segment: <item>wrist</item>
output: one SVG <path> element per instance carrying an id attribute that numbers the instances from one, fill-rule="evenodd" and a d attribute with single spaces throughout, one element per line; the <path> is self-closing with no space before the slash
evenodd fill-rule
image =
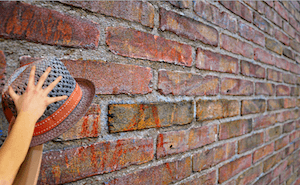
<path id="1" fill-rule="evenodd" d="M 18 119 L 22 122 L 26 122 L 28 125 L 29 126 L 34 126 L 38 119 L 38 118 L 28 111 L 20 111 L 18 114 L 16 119 Z"/>

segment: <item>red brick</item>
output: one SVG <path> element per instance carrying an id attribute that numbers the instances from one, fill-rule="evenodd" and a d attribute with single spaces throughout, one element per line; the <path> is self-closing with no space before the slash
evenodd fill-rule
<path id="1" fill-rule="evenodd" d="M 273 65 L 275 64 L 274 57 L 274 56 L 267 51 L 264 50 L 259 48 L 254 48 L 254 60 L 256 60 L 264 63 Z"/>
<path id="2" fill-rule="evenodd" d="M 244 37 L 246 39 L 264 47 L 265 45 L 265 38 L 264 34 L 263 34 L 259 31 L 258 31 L 247 24 L 243 21 L 239 21 L 239 28 L 238 32 L 240 36 Z"/>
<path id="3" fill-rule="evenodd" d="M 221 81 L 221 94 L 226 95 L 251 95 L 254 93 L 254 89 L 253 82 L 247 80 L 228 78 L 222 78 Z"/>
<path id="4" fill-rule="evenodd" d="M 126 139 L 122 140 L 101 142 L 86 146 L 60 150 L 58 151 L 52 151 L 44 152 L 43 155 L 39 180 L 39 184 L 60 184 L 78 180 L 87 177 L 119 170 L 126 167 L 147 162 L 153 159 L 153 139 Z"/>
<path id="5" fill-rule="evenodd" d="M 272 139 L 278 138 L 281 134 L 281 127 L 279 126 L 275 126 L 277 127 L 270 128 L 266 130 L 266 142 L 269 141 L 274 140 Z"/>
<path id="6" fill-rule="evenodd" d="M 283 50 L 283 54 L 284 56 L 293 60 L 295 60 L 295 55 L 293 51 L 287 48 L 284 48 Z"/>
<path id="7" fill-rule="evenodd" d="M 280 27 L 282 27 L 282 24 L 283 20 L 279 14 L 274 11 L 273 10 L 272 8 L 268 6 L 264 6 L 264 10 L 263 14 L 265 14 L 266 18 L 274 23 Z"/>
<path id="8" fill-rule="evenodd" d="M 236 116 L 240 114 L 239 105 L 238 101 L 234 100 L 218 99 L 220 100 L 198 100 L 197 103 L 196 107 L 197 109 L 196 113 L 197 121 L 208 120 L 213 119 L 217 119 L 229 117 Z"/>
<path id="9" fill-rule="evenodd" d="M 258 113 L 261 113 L 265 111 L 266 107 L 266 103 L 264 99 L 256 99 L 252 100 L 242 100 L 242 105 L 241 112 L 242 110 L 242 115 Z"/>
<path id="10" fill-rule="evenodd" d="M 97 137 L 99 136 L 101 131 L 100 116 L 101 112 L 100 105 L 96 104 L 92 104 L 86 114 L 70 129 L 66 132 L 59 136 L 58 138 L 62 140 L 68 140 L 79 139 L 89 137 Z"/>
<path id="11" fill-rule="evenodd" d="M 201 175 L 201 176 L 189 181 L 182 183 L 179 184 L 181 185 L 199 185 L 201 184 L 206 185 L 215 184 L 217 178 L 216 175 L 216 170 L 213 171 L 208 173 L 207 173 L 203 175 Z"/>
<path id="12" fill-rule="evenodd" d="M 299 129 L 300 127 L 300 120 L 296 120 L 298 121 L 295 121 L 295 125 L 296 129 Z"/>
<path id="13" fill-rule="evenodd" d="M 300 52 L 300 42 L 298 42 L 294 40 L 290 39 L 290 43 L 291 49 L 292 47 L 295 51 Z"/>
<path id="14" fill-rule="evenodd" d="M 213 76 L 209 75 L 203 77 L 203 76 L 196 74 L 192 73 L 176 72 L 163 70 L 159 70 L 158 77 L 158 89 L 160 93 L 166 95 L 166 94 L 181 95 L 215 95 L 219 93 L 219 79 L 217 76 Z"/>
<path id="15" fill-rule="evenodd" d="M 287 60 L 280 58 L 274 57 L 275 62 L 275 66 L 277 67 L 288 71 L 290 68 L 290 64 Z"/>
<path id="16" fill-rule="evenodd" d="M 287 179 L 286 184 L 286 185 L 290 185 L 293 184 L 298 177 L 298 175 L 299 174 L 295 173 L 293 174 Z"/>
<path id="17" fill-rule="evenodd" d="M 277 153 L 273 155 L 267 159 L 263 162 L 264 166 L 264 167 L 263 171 L 266 172 L 274 166 L 278 164 L 281 160 L 281 154 L 279 153 Z"/>
<path id="18" fill-rule="evenodd" d="M 255 1 L 248 0 L 244 0 L 245 3 L 254 9 L 257 9 L 257 5 Z"/>
<path id="19" fill-rule="evenodd" d="M 160 158 L 169 155 L 183 152 L 203 146 L 214 142 L 215 140 L 215 136 L 217 133 L 217 127 L 218 126 L 215 125 L 211 126 L 205 126 L 188 130 L 172 131 L 159 134 L 157 140 L 157 158 Z"/>
<path id="20" fill-rule="evenodd" d="M 299 96 L 300 94 L 300 87 L 291 87 L 291 96 Z"/>
<path id="21" fill-rule="evenodd" d="M 244 56 L 248 58 L 253 58 L 253 46 L 247 43 L 235 38 L 228 35 L 223 34 L 221 35 L 220 46 L 221 48 L 236 54 L 239 54 Z"/>
<path id="22" fill-rule="evenodd" d="M 280 185 L 279 182 L 279 178 L 276 178 L 276 179 L 272 181 L 269 185 Z"/>
<path id="23" fill-rule="evenodd" d="M 245 61 L 242 60 L 240 66 L 241 64 L 241 74 L 245 75 L 246 76 L 254 77 L 259 78 L 265 78 L 265 68 L 264 68 L 259 65 L 258 65 Z"/>
<path id="24" fill-rule="evenodd" d="M 0 37 L 12 39 L 19 39 L 53 45 L 57 45 L 73 47 L 81 47 L 89 49 L 96 49 L 98 46 L 99 37 L 100 37 L 99 25 L 88 20 L 74 17 L 49 9 L 28 4 L 17 2 L 0 2 L 0 9 L 1 15 L 0 22 Z"/>
<path id="25" fill-rule="evenodd" d="M 295 125 L 294 122 L 287 122 L 289 123 L 285 123 L 283 126 L 283 133 L 287 133 L 293 131 L 295 129 Z"/>
<path id="26" fill-rule="evenodd" d="M 282 99 L 271 99 L 267 100 L 267 110 L 270 111 L 282 109 L 284 108 L 284 100 Z"/>
<path id="27" fill-rule="evenodd" d="M 262 143 L 263 145 L 264 139 L 264 134 L 262 131 L 261 133 L 257 133 L 250 136 L 244 138 L 238 141 L 238 154 L 243 153 L 252 149 L 261 145 Z"/>
<path id="28" fill-rule="evenodd" d="M 126 2 L 110 1 L 61 1 L 62 3 L 82 8 L 90 11 L 93 12 L 102 14 L 119 18 L 123 19 L 140 23 L 145 26 L 154 27 L 154 14 L 155 10 L 153 6 L 149 2 L 133 1 Z"/>
<path id="29" fill-rule="evenodd" d="M 237 74 L 239 70 L 238 67 L 238 59 L 225 55 L 209 51 L 210 50 L 204 50 L 200 48 L 197 49 L 196 64 L 196 68 L 220 72 L 224 72 Z"/>
<path id="30" fill-rule="evenodd" d="M 255 163 L 260 160 L 269 155 L 273 153 L 274 149 L 274 143 L 270 143 L 272 144 L 265 145 L 265 146 L 258 149 L 254 151 L 253 156 L 253 163 Z"/>
<path id="31" fill-rule="evenodd" d="M 288 46 L 289 44 L 289 39 L 287 35 L 285 33 L 278 29 L 275 29 L 275 33 L 274 34 L 275 38 L 284 44 Z"/>
<path id="32" fill-rule="evenodd" d="M 242 4 L 238 1 L 219 1 L 224 7 L 230 10 L 234 13 L 238 15 L 249 22 L 253 23 L 253 14 L 251 10 L 244 5 Z"/>
<path id="33" fill-rule="evenodd" d="M 284 22 L 283 26 L 283 30 L 289 35 L 293 38 L 295 38 L 296 34 L 295 36 L 296 32 L 296 31 L 289 23 L 285 22 Z"/>
<path id="34" fill-rule="evenodd" d="M 270 7 L 274 7 L 274 2 L 270 0 L 265 0 L 264 2 L 270 6 Z"/>
<path id="35" fill-rule="evenodd" d="M 138 31 L 130 28 L 118 27 L 109 27 L 105 29 L 107 33 L 106 38 L 106 42 L 112 52 L 119 55 L 130 57 L 146 59 L 153 61 L 159 61 L 177 64 L 187 66 L 191 66 L 192 60 L 192 47 L 188 45 L 169 40 L 167 40 L 162 37 L 143 32 Z"/>
<path id="36" fill-rule="evenodd" d="M 6 76 L 6 61 L 4 53 L 1 49 L 0 52 L 0 91 L 1 93 L 5 84 Z M 1 102 L 1 97 L 0 100 Z"/>
<path id="37" fill-rule="evenodd" d="M 288 21 L 299 33 L 300 29 L 300 25 L 296 19 L 295 19 L 293 15 L 290 14 L 289 17 L 289 21 Z"/>
<path id="38" fill-rule="evenodd" d="M 289 96 L 290 94 L 290 90 L 289 86 L 283 85 L 276 85 L 276 96 Z"/>
<path id="39" fill-rule="evenodd" d="M 269 184 L 272 180 L 272 172 L 269 173 L 264 175 L 265 176 L 260 177 L 258 181 L 257 181 L 252 185 L 264 185 Z"/>
<path id="40" fill-rule="evenodd" d="M 201 153 L 196 153 L 193 157 L 193 171 L 201 171 L 205 169 L 207 169 L 221 162 L 231 158 L 235 153 L 235 142 L 230 142 L 232 143 L 226 143 L 216 147 L 206 150 L 199 152 Z"/>
<path id="41" fill-rule="evenodd" d="M 236 184 L 241 185 L 243 185 L 248 184 L 252 182 L 259 176 L 264 172 L 262 172 L 263 168 L 263 166 L 264 165 L 261 164 L 257 165 L 253 167 L 252 167 L 243 173 L 237 178 L 236 183 Z"/>
<path id="42" fill-rule="evenodd" d="M 130 94 L 146 94 L 152 91 L 149 86 L 151 82 L 152 78 L 152 73 L 151 68 L 147 67 L 143 67 L 134 65 L 120 64 L 105 62 L 100 60 L 96 61 L 84 60 L 63 60 L 64 64 L 68 69 L 73 77 L 80 78 L 85 78 L 91 80 L 95 84 L 96 90 L 96 94 L 123 94 L 121 93 Z"/>
<path id="43" fill-rule="evenodd" d="M 296 99 L 294 98 L 286 98 L 282 101 L 284 101 L 284 108 L 291 108 L 296 107 Z"/>
<path id="44" fill-rule="evenodd" d="M 237 159 L 236 160 L 226 164 L 223 166 L 219 168 L 219 183 L 224 183 L 222 182 L 226 181 L 243 170 L 250 167 L 252 162 L 252 158 L 250 153 L 249 155 L 244 156 Z"/>
<path id="45" fill-rule="evenodd" d="M 294 141 L 299 139 L 300 135 L 300 130 L 299 130 L 292 132 L 289 136 L 289 142 L 294 142 Z"/>
<path id="46" fill-rule="evenodd" d="M 144 169 L 140 171 L 137 171 L 133 173 L 105 182 L 105 184 L 110 185 L 114 185 L 135 184 L 169 184 L 183 179 L 191 175 L 192 170 L 191 169 L 191 158 L 188 157 L 177 161 L 171 162 L 170 162 Z"/>
<path id="47" fill-rule="evenodd" d="M 109 131 L 113 133 L 116 132 L 128 131 L 145 129 L 150 128 L 157 128 L 170 126 L 175 125 L 183 125 L 192 122 L 194 115 L 193 111 L 194 107 L 192 102 L 183 101 L 176 103 L 162 103 L 140 104 L 112 104 L 108 106 L 108 119 Z"/>
<path id="48" fill-rule="evenodd" d="M 296 185 L 300 184 L 300 176 L 295 182 L 294 184 Z"/>
<path id="49" fill-rule="evenodd" d="M 267 75 L 268 80 L 270 80 L 278 82 L 282 82 L 283 78 L 282 80 L 282 72 L 277 71 L 272 69 L 268 69 L 267 71 L 268 73 L 268 77 Z"/>
<path id="50" fill-rule="evenodd" d="M 214 46 L 218 46 L 218 31 L 214 28 L 210 26 L 204 24 L 200 22 L 194 20 L 190 18 L 185 17 L 173 12 L 160 8 L 160 29 L 163 31 L 167 30 L 172 32 L 178 35 L 191 40 L 204 42 L 202 43 L 207 44 Z"/>
<path id="51" fill-rule="evenodd" d="M 298 64 L 290 63 L 290 71 L 297 74 L 300 74 L 300 65 Z"/>
<path id="52" fill-rule="evenodd" d="M 292 173 L 292 167 L 287 167 L 289 168 L 285 170 L 280 174 L 280 178 L 278 179 L 280 179 L 279 183 L 282 184 L 289 178 Z"/>
<path id="53" fill-rule="evenodd" d="M 287 165 L 288 161 L 286 160 L 282 162 L 274 169 L 273 174 L 273 179 L 274 179 L 279 176 L 282 172 L 286 170 Z"/>
<path id="54" fill-rule="evenodd" d="M 220 27 L 228 30 L 231 32 L 236 32 L 237 26 L 237 22 L 236 18 L 235 18 L 226 12 L 222 12 L 216 7 L 206 2 L 202 1 L 195 1 L 194 9 L 195 13 L 204 19 L 215 24 Z"/>
<path id="55" fill-rule="evenodd" d="M 293 5 L 296 9 L 300 9 L 300 5 L 296 0 L 295 2 L 291 1 L 291 5 L 292 3 Z"/>
<path id="56" fill-rule="evenodd" d="M 266 48 L 280 55 L 282 54 L 283 50 L 282 45 L 278 42 L 272 39 L 270 39 L 266 37 L 265 40 Z"/>
<path id="57" fill-rule="evenodd" d="M 287 73 L 283 73 L 283 82 L 291 84 L 296 84 L 296 80 L 297 80 L 295 75 Z"/>
<path id="58" fill-rule="evenodd" d="M 287 144 L 288 146 L 289 140 L 289 136 L 285 136 L 285 137 L 279 139 L 275 141 L 275 149 L 276 151 L 286 146 Z"/>
<path id="59" fill-rule="evenodd" d="M 258 82 L 256 82 L 255 85 L 255 93 L 256 95 L 260 95 L 273 96 L 275 93 L 275 85 L 270 83 Z"/>
<path id="60" fill-rule="evenodd" d="M 274 27 L 263 17 L 258 14 L 259 13 L 254 12 L 253 17 L 254 17 L 253 20 L 254 25 L 256 26 L 263 31 L 271 35 L 275 34 L 274 33 Z"/>
<path id="61" fill-rule="evenodd" d="M 192 3 L 192 2 L 188 0 L 184 1 L 175 1 L 169 0 L 169 3 L 172 4 L 172 5 L 182 9 L 185 8 L 189 8 L 189 7 Z"/>
<path id="62" fill-rule="evenodd" d="M 276 118 L 278 122 L 284 122 L 286 121 L 294 118 L 293 112 L 289 110 L 285 111 L 275 114 L 277 115 L 277 118 Z"/>
<path id="63" fill-rule="evenodd" d="M 277 121 L 277 116 L 276 114 L 272 114 L 268 113 L 270 114 L 262 115 L 260 116 L 255 118 L 253 122 L 253 129 L 256 130 L 263 128 L 269 127 L 271 125 L 275 124 Z"/>
<path id="64" fill-rule="evenodd" d="M 223 123 L 220 124 L 219 133 L 219 139 L 221 140 L 228 139 L 234 137 L 240 136 L 251 132 L 252 130 L 252 120 L 250 119 L 244 120 L 239 120 Z"/>

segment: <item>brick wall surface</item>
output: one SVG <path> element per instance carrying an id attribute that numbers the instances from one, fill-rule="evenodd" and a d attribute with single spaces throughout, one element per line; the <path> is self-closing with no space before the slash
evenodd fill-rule
<path id="1" fill-rule="evenodd" d="M 27 2 L 0 2 L 0 91 L 9 75 L 18 67 L 42 57 L 53 56 L 60 58 L 74 77 L 86 78 L 94 82 L 96 89 L 96 94 L 92 105 L 84 117 L 76 123 L 72 129 L 44 145 L 44 151 L 38 184 L 145 184 L 185 184 L 264 185 L 271 184 L 296 185 L 300 183 L 300 1 L 207 1 L 203 0 L 191 1 L 149 1 L 127 1 Z M 0 110 L 0 146 L 7 135 L 7 122 Z"/>

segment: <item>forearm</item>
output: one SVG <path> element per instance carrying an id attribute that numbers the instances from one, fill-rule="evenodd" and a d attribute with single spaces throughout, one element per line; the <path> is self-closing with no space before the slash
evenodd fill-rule
<path id="1" fill-rule="evenodd" d="M 21 112 L 17 117 L 14 125 L 0 150 L 0 182 L 5 179 L 10 181 L 13 180 L 18 171 L 18 170 L 25 158 L 29 148 L 33 133 L 36 120 L 33 119 L 30 114 Z"/>

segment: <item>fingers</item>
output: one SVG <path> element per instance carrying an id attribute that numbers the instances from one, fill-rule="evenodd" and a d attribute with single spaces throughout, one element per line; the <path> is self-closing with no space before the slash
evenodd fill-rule
<path id="1" fill-rule="evenodd" d="M 28 86 L 33 86 L 34 84 L 34 80 L 36 67 L 34 66 L 32 66 L 30 74 L 28 81 Z"/>
<path id="2" fill-rule="evenodd" d="M 9 94 L 12 98 L 15 103 L 16 101 L 19 97 L 20 96 L 16 94 L 11 86 L 9 86 L 8 91 Z"/>
<path id="3" fill-rule="evenodd" d="M 65 95 L 64 96 L 54 97 L 48 99 L 47 104 L 48 105 L 55 102 L 67 99 L 69 97 Z"/>
<path id="4" fill-rule="evenodd" d="M 60 76 L 54 80 L 47 88 L 46 87 L 44 92 L 46 93 L 47 96 L 48 94 L 59 82 L 62 78 L 62 76 Z"/>
<path id="5" fill-rule="evenodd" d="M 42 86 L 47 78 L 50 71 L 51 71 L 51 67 L 48 67 L 45 72 L 40 78 L 36 86 L 37 89 L 41 89 L 42 87 Z"/>

